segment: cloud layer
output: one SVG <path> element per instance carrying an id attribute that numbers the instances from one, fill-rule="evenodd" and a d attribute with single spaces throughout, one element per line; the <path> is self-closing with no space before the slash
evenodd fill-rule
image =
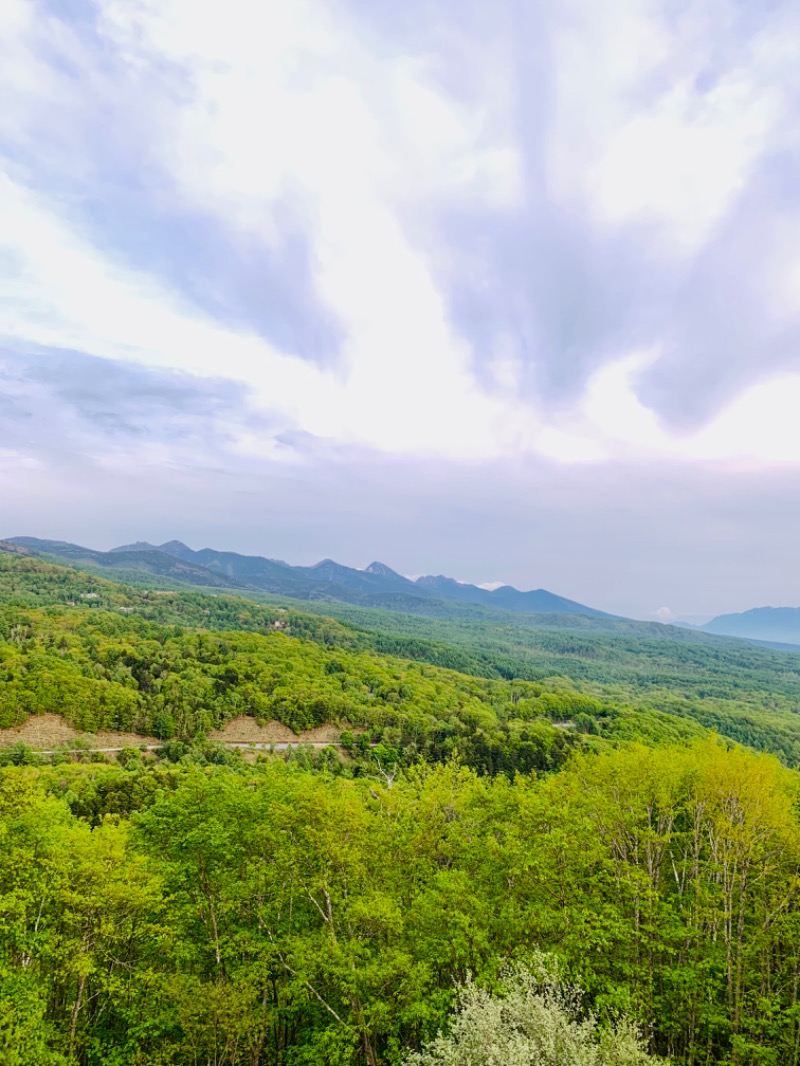
<path id="1" fill-rule="evenodd" d="M 641 0 L 465 3 L 454 19 L 452 4 L 415 0 L 403 5 L 344 0 L 198 5 L 187 0 L 7 0 L 0 17 L 0 236 L 0 472 L 19 519 L 45 513 L 30 496 L 29 470 L 46 481 L 67 461 L 76 498 L 85 499 L 85 479 L 133 494 L 145 519 L 168 525 L 176 478 L 212 478 L 239 525 L 263 491 L 286 508 L 287 529 L 318 554 L 333 554 L 323 537 L 340 521 L 332 498 L 308 541 L 306 506 L 290 486 L 335 484 L 348 500 L 375 491 L 375 471 L 385 468 L 404 490 L 382 516 L 382 540 L 424 510 L 411 571 L 433 568 L 438 529 L 464 518 L 447 510 L 447 484 L 473 515 L 463 577 L 553 585 L 564 568 L 553 557 L 545 574 L 524 561 L 536 547 L 537 513 L 576 527 L 560 539 L 567 559 L 580 552 L 588 515 L 612 544 L 630 544 L 654 507 L 666 540 L 699 516 L 719 534 L 707 485 L 727 494 L 740 544 L 749 544 L 750 495 L 758 484 L 791 486 L 800 461 L 795 411 L 800 403 L 800 124 L 800 12 L 788 2 L 757 11 L 734 0 L 694 7 Z M 705 609 L 640 587 L 632 565 L 620 596 L 610 590 L 600 606 L 648 613 L 664 602 L 684 610 Z M 693 572 L 704 557 L 704 533 L 694 533 L 682 562 Z M 494 508 L 509 522 L 510 536 L 474 516 Z M 616 521 L 605 515 L 603 491 L 613 482 Z M 539 493 L 536 513 L 516 505 L 517 495 Z M 673 504 L 663 512 L 645 486 L 657 486 Z M 565 511 L 561 495 L 565 481 L 581 490 Z M 587 600 L 589 593 L 562 581 L 557 591 Z M 145 472 L 149 498 L 130 487 Z"/>

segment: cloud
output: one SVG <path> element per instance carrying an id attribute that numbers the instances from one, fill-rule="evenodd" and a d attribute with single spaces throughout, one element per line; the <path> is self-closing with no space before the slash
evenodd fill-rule
<path id="1" fill-rule="evenodd" d="M 797 194 L 789 181 L 794 140 L 786 116 L 797 100 L 798 76 L 786 44 L 796 16 L 785 4 L 757 24 L 722 0 L 713 16 L 622 0 L 613 20 L 589 2 L 560 5 L 467 5 L 457 27 L 436 3 L 393 16 L 386 7 L 311 1 L 258 8 L 239 0 L 224 9 L 177 0 L 73 4 L 69 10 L 16 0 L 6 11 L 5 78 L 16 103 L 0 127 L 6 151 L 2 245 L 9 276 L 2 326 L 8 337 L 138 365 L 237 382 L 280 435 L 302 434 L 394 452 L 468 459 L 523 453 L 583 462 L 603 460 L 633 442 L 651 453 L 700 458 L 720 455 L 722 435 L 706 448 L 703 424 L 768 372 L 796 370 Z M 622 420 L 613 428 L 590 411 L 600 382 Z M 645 351 L 650 355 L 646 372 L 624 376 L 614 370 Z M 240 447 L 258 450 L 258 434 L 244 433 Z"/>
<path id="2" fill-rule="evenodd" d="M 203 469 L 229 463 L 242 434 L 248 430 L 266 437 L 271 429 L 249 413 L 242 391 L 223 379 L 205 381 L 174 372 L 158 372 L 59 349 L 23 348 L 0 344 L 0 446 L 14 447 L 32 463 L 55 465 L 67 471 L 77 459 L 83 477 L 87 467 L 143 469 L 160 464 Z M 283 445 L 284 460 L 292 460 L 294 450 Z"/>
<path id="3" fill-rule="evenodd" d="M 797 250 L 800 233 L 800 200 L 793 177 L 800 162 L 800 144 L 795 148 L 770 153 L 759 164 L 749 186 L 719 229 L 695 260 L 674 300 L 672 325 L 665 332 L 661 357 L 642 382 L 641 398 L 680 426 L 695 426 L 730 402 L 760 378 L 796 372 L 800 369 L 800 261 Z"/>
<path id="4" fill-rule="evenodd" d="M 795 278 L 794 234 L 800 217 L 800 196 L 789 175 L 795 173 L 800 76 L 793 47 L 799 18 L 790 5 L 772 5 L 768 16 L 754 21 L 740 5 L 723 3 L 671 17 L 669 5 L 629 3 L 615 4 L 613 19 L 603 6 L 585 3 L 525 7 L 511 69 L 517 81 L 518 144 L 524 159 L 524 203 L 508 216 L 475 203 L 445 216 L 447 255 L 443 272 L 454 314 L 466 334 L 478 338 L 476 362 L 491 367 L 495 345 L 509 346 L 518 363 L 520 386 L 530 395 L 546 395 L 550 404 L 570 405 L 599 367 L 643 347 L 658 353 L 650 373 L 636 385 L 639 398 L 678 432 L 697 427 L 765 373 L 797 364 Z"/>
<path id="5" fill-rule="evenodd" d="M 224 522 L 270 530 L 278 543 L 230 544 L 278 555 L 355 553 L 344 531 L 362 523 L 360 565 L 377 555 L 411 573 L 446 568 L 477 582 L 501 574 L 521 586 L 542 586 L 622 612 L 668 601 L 679 612 L 737 606 L 710 602 L 758 549 L 755 500 L 788 539 L 779 504 L 796 494 L 800 258 L 798 11 L 788 1 L 760 8 L 724 0 L 703 7 L 620 0 L 609 8 L 590 1 L 466 0 L 456 20 L 444 0 L 299 0 L 295 3 L 203 5 L 183 0 L 7 0 L 0 14 L 0 326 L 0 435 L 4 494 L 31 523 L 57 501 L 92 511 L 99 485 L 117 517 L 102 517 L 108 534 L 146 513 L 166 538 L 198 531 L 225 547 Z M 754 566 L 762 586 L 779 592 L 777 561 L 794 552 L 782 539 L 774 567 Z M 639 591 L 665 558 L 663 585 Z M 223 506 L 209 518 L 210 485 Z M 176 530 L 169 515 L 185 514 L 188 530 Z"/>
<path id="6" fill-rule="evenodd" d="M 200 312 L 185 299 L 194 279 L 190 268 L 181 289 L 165 286 L 163 272 L 145 270 L 122 249 L 100 247 L 71 207 L 9 172 L 2 187 L 5 254 L 13 265 L 2 327 L 8 335 L 44 346 L 67 346 L 106 358 L 206 375 L 222 373 L 249 386 L 255 405 L 283 420 L 283 431 L 302 429 L 321 437 L 357 441 L 391 450 L 476 454 L 501 450 L 498 434 L 506 412 L 480 394 L 466 370 L 467 345 L 449 329 L 442 302 L 423 259 L 414 252 L 392 208 L 399 158 L 386 152 L 390 139 L 403 138 L 419 195 L 432 182 L 442 182 L 438 160 L 450 171 L 448 187 L 463 181 L 460 157 L 469 151 L 470 136 L 446 102 L 428 89 L 412 64 L 398 58 L 383 90 L 393 128 L 385 131 L 365 105 L 369 77 L 378 74 L 376 62 L 351 34 L 338 32 L 321 5 L 306 11 L 264 9 L 260 26 L 249 26 L 251 10 L 195 9 L 175 1 L 169 6 L 103 4 L 97 32 L 114 55 L 119 74 L 113 86 L 139 90 L 142 111 L 153 119 L 150 149 L 163 154 L 159 165 L 172 184 L 168 194 L 257 249 L 291 248 L 296 219 L 312 218 L 317 322 L 334 324 L 345 333 L 336 364 L 310 370 L 304 358 L 313 344 L 273 344 L 246 325 L 233 329 L 211 299 Z M 283 286 L 248 276 L 251 288 L 264 282 L 273 325 L 287 314 Z M 428 112 L 421 141 L 414 139 L 414 109 Z M 352 60 L 354 76 L 344 77 L 340 66 Z M 152 249 L 154 262 L 175 255 Z M 29 47 L 39 41 L 28 19 Z M 174 225 L 160 236 L 170 247 Z M 438 159 L 427 159 L 431 146 L 439 144 Z M 409 433 L 409 413 L 414 411 L 415 430 Z M 513 436 L 524 420 L 518 413 Z M 297 261 L 309 263 L 307 249 Z"/>
<path id="7" fill-rule="evenodd" d="M 48 204 L 108 262 L 140 271 L 225 324 L 248 327 L 297 357 L 324 360 L 334 354 L 338 338 L 334 316 L 318 303 L 314 289 L 310 250 L 301 219 L 293 219 L 291 202 L 276 202 L 282 225 L 269 236 L 230 226 L 230 221 L 189 202 L 170 170 L 170 116 L 186 102 L 191 71 L 151 54 L 146 61 L 134 62 L 107 38 L 108 17 L 97 19 L 93 4 L 76 2 L 69 7 L 18 2 L 3 55 L 8 92 L 18 105 L 0 115 L 0 133 L 5 147 L 7 174 Z"/>

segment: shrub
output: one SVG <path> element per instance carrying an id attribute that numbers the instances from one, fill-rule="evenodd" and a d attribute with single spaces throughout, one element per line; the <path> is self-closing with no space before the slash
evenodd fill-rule
<path id="1" fill-rule="evenodd" d="M 583 1009 L 580 990 L 561 981 L 555 960 L 543 954 L 536 954 L 530 966 L 517 965 L 506 970 L 498 994 L 493 994 L 469 982 L 459 990 L 457 1008 L 448 1034 L 440 1034 L 419 1053 L 410 1053 L 405 1060 L 405 1066 L 568 1066 L 654 1066 L 657 1061 L 646 1053 L 632 1024 L 622 1019 L 614 1026 L 600 1026 L 595 1016 Z"/>

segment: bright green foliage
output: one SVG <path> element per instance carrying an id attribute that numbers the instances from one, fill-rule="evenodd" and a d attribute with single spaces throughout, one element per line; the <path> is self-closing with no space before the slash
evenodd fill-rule
<path id="1" fill-rule="evenodd" d="M 369 728 L 368 741 L 383 741 L 386 754 L 392 760 L 445 759 L 457 752 L 472 764 L 490 772 L 549 768 L 561 763 L 568 749 L 579 741 L 578 732 L 552 727 L 551 717 L 564 711 L 553 706 L 559 695 L 540 685 L 486 680 L 366 652 L 336 649 L 271 628 L 267 633 L 190 631 L 97 610 L 6 611 L 0 622 L 0 682 L 0 728 L 18 724 L 31 714 L 59 713 L 80 730 L 128 730 L 165 739 L 198 737 L 243 714 L 262 721 L 276 719 L 298 732 L 331 721 Z M 568 702 L 585 698 L 566 692 L 562 698 Z"/>
<path id="2" fill-rule="evenodd" d="M 234 712 L 260 715 L 264 704 L 241 692 L 234 674 L 207 680 L 209 665 L 219 666 L 228 653 L 223 639 L 214 665 L 183 643 L 178 671 L 174 657 L 162 663 L 154 645 L 211 630 L 213 639 L 241 631 L 295 638 L 296 657 L 314 656 L 310 644 L 326 652 L 323 680 L 311 670 L 301 691 L 284 678 L 285 707 L 269 705 L 265 710 L 280 719 L 287 705 L 300 729 L 322 713 L 336 717 L 353 704 L 352 693 L 335 684 L 343 662 L 369 687 L 376 676 L 384 685 L 369 694 L 377 713 L 394 704 L 394 718 L 374 713 L 369 700 L 362 701 L 363 716 L 352 720 L 373 726 L 405 759 L 445 757 L 455 751 L 489 772 L 558 765 L 570 740 L 553 737 L 544 719 L 567 722 L 580 735 L 614 741 L 674 742 L 703 734 L 705 728 L 745 744 L 778 754 L 791 765 L 800 763 L 800 656 L 653 624 L 563 616 L 530 616 L 460 609 L 455 617 L 420 617 L 331 603 L 264 604 L 229 595 L 127 586 L 63 566 L 0 552 L 0 639 L 25 654 L 37 644 L 47 654 L 24 662 L 23 674 L 32 667 L 39 674 L 38 694 L 16 702 L 2 680 L 22 680 L 2 671 L 7 649 L 0 651 L 0 692 L 7 688 L 5 708 L 0 704 L 0 726 L 19 716 L 62 704 L 68 716 L 85 729 L 116 719 L 162 736 L 197 736 Z M 448 713 L 462 705 L 458 697 L 451 700 L 452 670 L 491 682 L 470 691 L 499 711 L 500 730 Z M 441 683 L 434 701 L 403 683 L 412 661 Z M 120 662 L 99 663 L 93 643 L 105 636 L 115 637 Z M 180 693 L 176 708 L 155 706 L 170 702 L 165 670 Z M 126 661 L 142 651 L 143 662 Z M 37 688 L 32 675 L 22 686 Z M 70 663 L 77 657 L 79 679 Z M 58 684 L 66 698 L 53 695 Z"/>
<path id="3" fill-rule="evenodd" d="M 777 651 L 668 626 L 622 620 L 603 620 L 566 615 L 536 616 L 489 613 L 477 607 L 469 618 L 460 613 L 450 618 L 404 616 L 398 613 L 334 604 L 318 607 L 304 603 L 304 611 L 316 610 L 371 632 L 374 648 L 387 653 L 422 659 L 481 676 L 535 680 L 556 679 L 609 708 L 601 719 L 589 708 L 601 734 L 627 738 L 670 740 L 668 718 L 678 728 L 697 723 L 739 742 L 778 754 L 793 765 L 800 765 L 800 724 L 795 710 L 800 703 L 800 652 Z"/>
<path id="4" fill-rule="evenodd" d="M 793 709 L 800 695 L 796 656 L 642 637 L 641 632 L 572 621 L 570 631 L 508 623 L 489 634 L 483 621 L 432 620 L 427 634 L 411 619 L 359 616 L 370 628 L 230 597 L 127 588 L 61 567 L 0 555 L 0 726 L 53 710 L 81 728 L 157 733 L 165 743 L 158 763 L 128 749 L 117 764 L 40 764 L 24 745 L 6 750 L 0 776 L 0 1063 L 80 1066 L 398 1066 L 411 1054 L 451 1054 L 452 1045 L 431 1043 L 451 1019 L 458 986 L 487 1033 L 497 1030 L 503 1066 L 519 1051 L 505 1023 L 527 1009 L 561 1035 L 560 1059 L 633 1066 L 643 1060 L 629 1017 L 650 1055 L 668 1056 L 676 1066 L 800 1066 L 800 777 L 777 761 L 705 735 L 700 721 L 794 761 L 800 728 Z M 349 761 L 304 752 L 252 766 L 203 740 L 204 733 L 241 714 L 278 719 L 295 729 L 335 720 L 344 728 Z M 565 981 L 585 989 L 582 1011 L 562 988 L 523 976 L 496 998 L 504 966 L 537 959 L 539 949 L 557 957 Z"/>
<path id="5" fill-rule="evenodd" d="M 173 1064 L 180 1066 L 396 1065 L 447 1027 L 456 989 L 473 975 L 476 989 L 495 989 L 505 959 L 529 960 L 538 948 L 555 954 L 602 1030 L 625 1013 L 638 1026 L 648 1050 L 686 1066 L 715 1062 L 741 1066 L 798 1066 L 800 932 L 800 834 L 797 775 L 771 759 L 708 741 L 688 748 L 637 748 L 576 757 L 560 773 L 537 780 L 481 777 L 461 766 L 412 767 L 388 786 L 376 780 L 336 777 L 277 762 L 247 768 L 76 766 L 5 769 L 0 777 L 0 1034 L 8 1047 L 34 1048 L 32 1062 Z M 634 1054 L 628 1028 L 618 1038 Z"/>

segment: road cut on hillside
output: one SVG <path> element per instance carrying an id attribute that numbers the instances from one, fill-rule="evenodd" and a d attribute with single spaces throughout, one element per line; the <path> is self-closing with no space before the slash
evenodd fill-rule
<path id="1" fill-rule="evenodd" d="M 104 731 L 96 733 L 78 731 L 58 715 L 45 714 L 30 717 L 20 726 L 0 730 L 0 748 L 22 743 L 38 754 L 75 754 L 89 752 L 116 753 L 129 749 L 154 751 L 164 746 L 165 740 L 133 733 Z M 297 734 L 279 721 L 269 721 L 261 725 L 254 719 L 243 716 L 227 722 L 223 729 L 210 732 L 208 740 L 232 749 L 279 751 L 301 746 L 318 749 L 341 746 L 341 729 L 328 723 Z M 358 733 L 364 730 L 351 727 L 351 732 Z"/>

